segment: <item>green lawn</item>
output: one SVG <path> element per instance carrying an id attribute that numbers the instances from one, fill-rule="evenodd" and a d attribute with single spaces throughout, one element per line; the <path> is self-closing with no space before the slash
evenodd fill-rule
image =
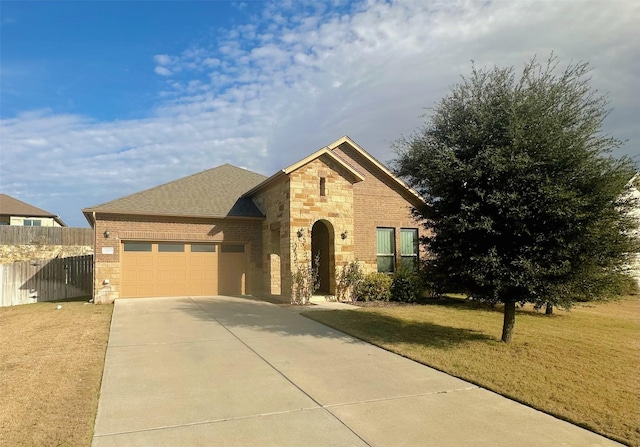
<path id="1" fill-rule="evenodd" d="M 502 308 L 491 309 L 463 299 L 436 300 L 433 304 L 380 307 L 369 307 L 353 310 L 316 311 L 304 313 L 308 317 L 361 339 L 479 385 L 617 440 L 636 446 L 640 445 L 640 327 L 640 297 L 636 296 L 605 303 L 578 305 L 570 312 L 555 311 L 551 318 L 527 308 L 518 310 L 513 341 L 509 344 L 500 342 L 502 323 Z"/>

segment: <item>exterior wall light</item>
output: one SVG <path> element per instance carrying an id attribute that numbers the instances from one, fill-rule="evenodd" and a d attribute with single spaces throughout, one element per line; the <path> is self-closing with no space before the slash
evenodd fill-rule
<path id="1" fill-rule="evenodd" d="M 107 230 L 105 230 L 104 235 L 105 238 L 109 238 L 110 236 L 110 232 L 107 228 Z"/>
<path id="2" fill-rule="evenodd" d="M 298 238 L 302 238 L 304 234 L 304 230 L 302 229 L 297 230 L 297 234 L 296 232 Z"/>
<path id="3" fill-rule="evenodd" d="M 348 235 L 348 231 L 346 230 L 344 230 L 341 234 L 341 236 L 340 234 L 342 240 L 343 240 L 347 239 Z"/>

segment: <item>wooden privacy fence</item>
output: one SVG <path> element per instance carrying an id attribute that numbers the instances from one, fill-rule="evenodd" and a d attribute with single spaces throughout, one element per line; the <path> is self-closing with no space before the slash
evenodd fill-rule
<path id="1" fill-rule="evenodd" d="M 30 245 L 34 244 L 47 245 L 56 245 L 71 246 L 75 245 L 86 246 L 93 246 L 93 229 L 89 228 L 49 227 L 0 226 L 0 244 L 5 245 Z"/>
<path id="2" fill-rule="evenodd" d="M 0 307 L 31 303 L 75 298 L 84 296 L 88 297 L 92 296 L 93 282 L 93 255 L 37 260 L 0 265 Z"/>

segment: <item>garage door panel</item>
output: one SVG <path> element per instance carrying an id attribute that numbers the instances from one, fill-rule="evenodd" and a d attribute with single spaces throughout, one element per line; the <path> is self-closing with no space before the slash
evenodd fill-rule
<path id="1" fill-rule="evenodd" d="M 187 260 L 185 254 L 175 255 L 173 256 L 165 254 L 158 254 L 158 268 L 162 269 L 185 268 L 187 267 Z"/>
<path id="2" fill-rule="evenodd" d="M 191 252 L 189 244 L 184 244 L 184 251 L 171 252 L 167 251 L 160 252 L 158 243 L 153 243 L 153 250 L 149 252 L 139 252 L 122 250 L 122 289 L 121 296 L 126 297 L 181 296 L 187 295 L 202 296 L 218 294 L 218 260 L 219 250 L 212 244 L 199 244 L 195 252 Z M 179 244 L 164 244 L 163 250 L 180 249 Z M 138 248 L 134 245 L 133 249 Z"/>
<path id="3" fill-rule="evenodd" d="M 153 282 L 155 278 L 154 270 L 148 269 L 150 270 L 144 269 L 146 270 L 136 270 L 128 272 L 125 278 L 131 277 L 131 280 L 137 282 Z"/>

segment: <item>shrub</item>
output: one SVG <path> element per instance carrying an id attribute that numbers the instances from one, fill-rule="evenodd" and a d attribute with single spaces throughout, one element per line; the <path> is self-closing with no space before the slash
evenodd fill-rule
<path id="1" fill-rule="evenodd" d="M 298 237 L 299 241 L 295 241 L 292 245 L 293 259 L 292 283 L 293 281 L 291 304 L 304 305 L 309 304 L 310 299 L 313 294 L 319 287 L 319 277 L 318 266 L 320 261 L 318 252 L 315 257 L 315 267 L 309 258 L 308 252 L 304 249 L 307 245 L 304 232 L 302 229 L 298 231 Z M 299 250 L 303 251 L 302 261 L 299 259 L 298 252 Z"/>
<path id="2" fill-rule="evenodd" d="M 387 275 L 383 273 L 371 273 L 366 275 L 365 275 L 355 288 L 355 295 L 357 300 L 362 301 L 389 301 L 391 294 L 390 290 L 391 286 L 391 278 Z"/>
<path id="3" fill-rule="evenodd" d="M 336 276 L 336 296 L 338 301 L 343 301 L 346 297 L 353 301 L 356 301 L 356 296 L 355 292 L 357 285 L 363 280 L 363 273 L 359 264 L 357 261 L 352 261 L 347 264 L 343 265 L 341 269 Z"/>
<path id="4" fill-rule="evenodd" d="M 399 270 L 393 277 L 390 289 L 392 301 L 411 303 L 418 301 L 421 297 L 422 292 L 424 288 L 420 276 L 415 272 L 404 270 Z"/>

